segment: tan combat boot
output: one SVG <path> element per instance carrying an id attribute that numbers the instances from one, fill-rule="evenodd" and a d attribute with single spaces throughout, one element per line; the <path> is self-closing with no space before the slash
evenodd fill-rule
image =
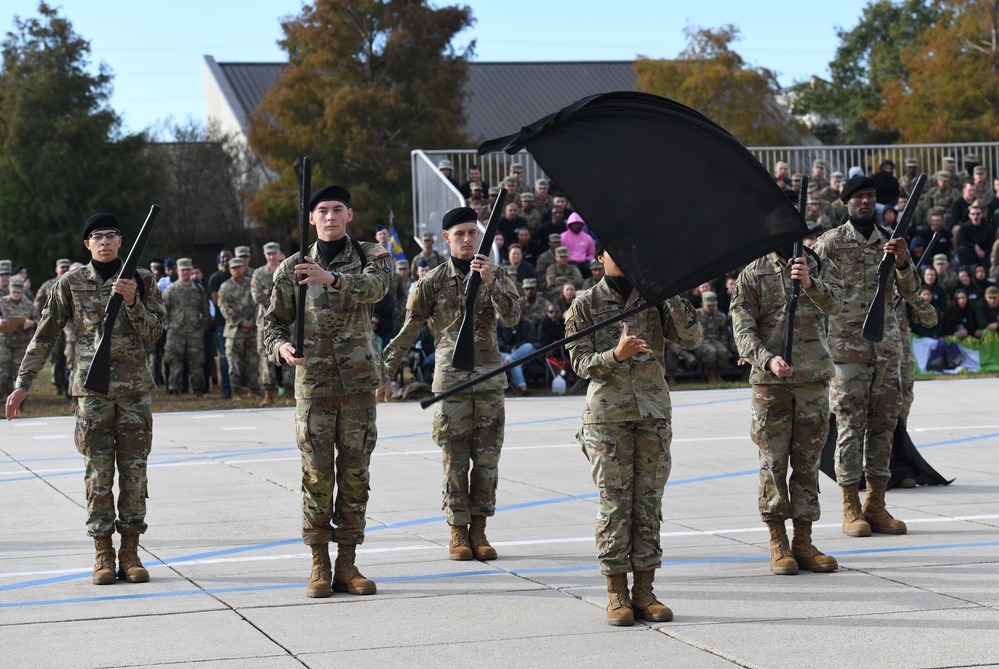
<path id="1" fill-rule="evenodd" d="M 792 555 L 786 531 L 785 522 L 782 518 L 781 520 L 765 521 L 770 533 L 770 564 L 772 573 L 779 575 L 795 575 L 799 573 L 798 564 Z"/>
<path id="2" fill-rule="evenodd" d="M 497 558 L 497 552 L 489 543 L 485 535 L 486 517 L 484 516 L 473 515 L 471 524 L 469 528 L 469 540 L 473 554 L 475 559 L 480 561 L 493 560 Z"/>
<path id="3" fill-rule="evenodd" d="M 791 552 L 799 567 L 812 572 L 822 573 L 835 571 L 838 567 L 838 562 L 834 557 L 828 556 L 817 550 L 811 542 L 812 523 L 808 521 L 793 519 L 794 534 L 791 546 Z"/>
<path id="4" fill-rule="evenodd" d="M 142 564 L 138 554 L 139 534 L 122 534 L 121 539 L 121 545 L 118 552 L 118 578 L 131 583 L 143 583 L 149 581 L 149 574 Z"/>
<path id="5" fill-rule="evenodd" d="M 310 546 L 312 553 L 312 570 L 306 591 L 307 598 L 324 598 L 332 596 L 332 577 L 329 550 L 329 545 L 324 543 Z"/>
<path id="6" fill-rule="evenodd" d="M 887 511 L 885 505 L 885 496 L 887 488 L 887 482 L 876 482 L 868 480 L 867 485 L 867 496 L 862 510 L 863 516 L 873 532 L 899 535 L 907 533 L 907 528 L 904 522 L 893 518 Z"/>
<path id="7" fill-rule="evenodd" d="M 635 617 L 628 591 L 627 574 L 606 575 L 608 601 L 607 608 L 607 621 L 610 626 L 634 626 Z"/>
<path id="8" fill-rule="evenodd" d="M 370 595 L 376 593 L 376 584 L 363 576 L 355 565 L 356 545 L 352 544 L 339 544 L 337 556 L 334 567 L 332 589 L 338 592 L 346 592 L 356 595 Z"/>
<path id="9" fill-rule="evenodd" d="M 854 537 L 867 537 L 871 536 L 871 528 L 861 509 L 858 486 L 854 485 L 842 488 L 843 492 L 843 513 L 842 530 L 846 535 Z"/>
<path id="10" fill-rule="evenodd" d="M 92 583 L 96 585 L 107 585 L 115 583 L 116 579 L 115 568 L 115 556 L 111 533 L 104 535 L 93 536 L 96 550 L 95 564 L 92 579 Z"/>
<path id="11" fill-rule="evenodd" d="M 460 561 L 469 561 L 473 559 L 473 553 L 469 539 L 468 527 L 464 525 L 455 525 L 451 527 L 451 540 L 449 546 L 449 556 L 451 560 Z"/>
<path id="12" fill-rule="evenodd" d="M 272 390 L 266 389 L 268 390 L 264 390 L 264 396 L 261 402 L 260 401 L 260 406 L 268 406 L 272 404 L 274 398 L 274 394 Z"/>
<path id="13" fill-rule="evenodd" d="M 634 619 L 658 622 L 670 622 L 673 618 L 673 611 L 656 599 L 653 589 L 655 570 L 639 571 L 635 570 L 634 575 L 634 582 L 631 592 L 631 600 Z"/>

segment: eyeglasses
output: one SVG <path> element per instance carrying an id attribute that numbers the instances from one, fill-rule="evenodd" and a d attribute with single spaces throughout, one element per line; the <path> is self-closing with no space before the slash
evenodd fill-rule
<path id="1" fill-rule="evenodd" d="M 110 242 L 116 240 L 120 235 L 116 232 L 112 232 L 104 233 L 94 232 L 89 237 L 90 241 L 99 242 L 105 239 Z"/>

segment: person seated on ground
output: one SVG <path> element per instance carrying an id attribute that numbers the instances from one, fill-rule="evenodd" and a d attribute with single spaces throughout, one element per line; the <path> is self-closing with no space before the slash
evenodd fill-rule
<path id="1" fill-rule="evenodd" d="M 509 249 L 507 257 L 511 271 L 510 273 L 515 282 L 520 286 L 525 278 L 536 278 L 537 274 L 534 267 L 523 259 L 523 251 L 519 244 L 513 244 Z"/>
<path id="2" fill-rule="evenodd" d="M 497 320 L 497 341 L 503 365 L 524 357 L 535 350 L 533 333 L 529 321 L 522 316 L 519 321 L 514 327 L 504 326 L 501 321 Z M 521 395 L 525 396 L 529 394 L 522 366 L 516 366 L 509 370 L 508 374 L 513 384 Z"/>
<path id="3" fill-rule="evenodd" d="M 591 288 L 598 283 L 604 276 L 604 272 L 603 265 L 595 259 L 589 263 L 590 276 L 584 280 L 581 290 L 586 290 Z"/>
<path id="4" fill-rule="evenodd" d="M 538 337 L 539 347 L 543 347 L 561 340 L 565 338 L 565 329 L 562 315 L 562 311 L 557 304 L 550 303 L 545 313 L 545 318 L 539 323 L 538 330 Z M 550 353 L 548 357 L 568 360 L 568 356 L 564 346 L 563 346 Z"/>
<path id="5" fill-rule="evenodd" d="M 912 238 L 909 244 L 910 255 L 914 266 L 917 265 L 925 252 L 926 246 L 926 241 L 921 237 L 917 236 Z"/>
<path id="6" fill-rule="evenodd" d="M 577 213 L 573 213 L 567 220 L 568 230 L 561 235 L 561 242 L 569 251 L 569 261 L 579 269 L 581 276 L 588 277 L 590 271 L 589 264 L 594 259 L 595 247 L 594 238 L 584 229 L 585 223 L 581 216 Z"/>
<path id="7" fill-rule="evenodd" d="M 532 278 L 528 278 L 523 280 L 521 289 L 523 294 L 520 298 L 521 312 L 531 325 L 533 333 L 538 336 L 540 323 L 545 320 L 546 312 L 552 303 L 546 298 L 538 294 L 538 283 L 536 279 Z"/>
<path id="8" fill-rule="evenodd" d="M 704 367 L 709 383 L 717 383 L 722 381 L 721 373 L 727 366 L 729 354 L 727 320 L 726 315 L 717 310 L 718 301 L 715 292 L 707 291 L 701 294 L 702 306 L 697 309 L 697 317 L 703 331 L 703 341 L 701 345 L 694 349 L 694 354 Z"/>
<path id="9" fill-rule="evenodd" d="M 936 269 L 932 266 L 927 266 L 923 268 L 922 277 L 922 287 L 928 288 L 931 292 L 933 296 L 934 306 L 940 309 L 945 309 L 947 305 L 948 293 L 937 281 L 937 274 Z"/>
<path id="10" fill-rule="evenodd" d="M 559 308 L 562 313 L 568 310 L 576 296 L 576 286 L 571 282 L 568 281 L 562 284 L 562 289 L 555 301 L 555 303 Z"/>
<path id="11" fill-rule="evenodd" d="M 962 287 L 958 287 L 954 292 L 950 303 L 943 315 L 943 335 L 963 339 L 978 330 L 975 310 L 967 292 Z"/>
<path id="12" fill-rule="evenodd" d="M 953 302 L 953 298 L 958 290 L 964 291 L 969 302 L 973 306 L 976 301 L 984 297 L 984 289 L 972 277 L 972 270 L 966 266 L 961 266 L 957 272 L 957 282 L 951 294 L 951 298 L 948 302 L 948 305 Z"/>
<path id="13" fill-rule="evenodd" d="M 974 265 L 974 278 L 978 285 L 983 291 L 990 286 L 997 285 L 997 281 L 999 277 L 995 278 L 988 274 L 986 268 L 982 265 Z"/>
<path id="14" fill-rule="evenodd" d="M 975 305 L 977 327 L 975 336 L 980 338 L 987 332 L 992 332 L 994 335 L 999 329 L 999 287 L 993 286 L 989 286 L 985 291 L 985 297 Z"/>
<path id="15" fill-rule="evenodd" d="M 919 291 L 919 296 L 926 304 L 930 305 L 936 314 L 936 321 L 934 325 L 927 327 L 914 320 L 910 324 L 910 331 L 917 336 L 921 337 L 940 338 L 943 334 L 942 312 L 935 302 L 935 296 L 930 287 L 924 285 Z"/>
<path id="16" fill-rule="evenodd" d="M 992 224 L 984 220 L 984 212 L 982 206 L 976 201 L 968 209 L 968 221 L 960 225 L 959 231 L 957 235 L 957 254 L 961 263 L 970 265 L 975 264 L 981 265 L 987 268 L 990 262 L 989 254 L 996 239 L 996 230 Z"/>
<path id="17" fill-rule="evenodd" d="M 577 267 L 569 262 L 569 249 L 564 246 L 560 246 L 556 249 L 555 256 L 556 262 L 548 267 L 545 273 L 546 295 L 552 301 L 557 300 L 562 292 L 565 283 L 572 283 L 575 288 L 581 288 L 583 281 L 582 275 Z M 561 309 L 566 310 L 568 305 Z"/>
<path id="18" fill-rule="evenodd" d="M 958 279 L 957 274 L 951 267 L 951 264 L 946 254 L 940 253 L 934 253 L 932 260 L 933 266 L 937 273 L 937 283 L 946 291 L 948 295 L 956 288 Z"/>
<path id="19" fill-rule="evenodd" d="M 522 227 L 516 230 L 516 243 L 521 247 L 524 260 L 532 265 L 536 270 L 538 259 L 544 250 L 538 244 L 533 241 L 531 232 L 527 227 Z"/>

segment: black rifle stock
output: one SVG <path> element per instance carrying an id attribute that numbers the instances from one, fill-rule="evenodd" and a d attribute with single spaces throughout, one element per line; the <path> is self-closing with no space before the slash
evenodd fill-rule
<path id="1" fill-rule="evenodd" d="M 466 371 L 473 371 L 475 367 L 475 354 L 474 331 L 475 303 L 481 280 L 481 273 L 472 271 L 466 284 L 464 313 L 460 327 L 452 360 L 452 366 L 458 369 Z M 501 189 L 491 212 L 487 226 L 481 238 L 476 254 L 489 255 L 502 213 L 505 201 L 506 191 Z"/>
<path id="2" fill-rule="evenodd" d="M 779 356 L 789 365 L 793 367 L 793 338 L 795 315 L 800 293 L 800 280 L 791 279 L 786 310 L 786 317 L 784 333 L 781 343 Z M 799 215 L 804 218 L 807 199 L 807 190 L 808 180 L 807 176 L 802 176 L 799 187 L 798 200 L 798 207 Z M 794 241 L 792 249 L 792 257 L 796 259 L 803 253 L 801 239 Z"/>
<path id="3" fill-rule="evenodd" d="M 309 156 L 305 156 L 296 161 L 296 166 L 300 166 L 299 180 L 300 192 L 299 222 L 300 232 L 300 246 L 299 263 L 304 263 L 308 248 L 309 234 L 309 203 L 311 184 L 311 160 Z M 295 331 L 295 357 L 299 358 L 304 357 L 304 315 L 308 285 L 299 283 L 297 293 Z M 306 279 L 308 275 L 297 275 L 299 281 Z"/>
<path id="4" fill-rule="evenodd" d="M 444 392 L 421 401 L 420 406 L 425 409 L 435 403 L 463 391 L 499 374 L 504 373 L 517 366 L 538 358 L 567 344 L 589 335 L 601 329 L 626 318 L 629 316 L 649 308 L 644 302 L 639 302 L 635 306 L 605 320 L 588 327 L 560 340 L 540 348 L 523 357 L 491 370 L 451 388 Z"/>
<path id="5" fill-rule="evenodd" d="M 932 257 L 932 251 L 940 236 L 940 230 L 934 232 L 926 246 L 923 254 L 914 270 L 918 278 L 927 258 Z M 892 306 L 893 310 L 897 309 L 903 299 L 901 295 L 896 295 Z"/>
<path id="6" fill-rule="evenodd" d="M 113 293 L 105 309 L 101 337 L 90 366 L 83 386 L 90 391 L 106 394 L 109 390 L 110 380 L 112 332 L 124 298 L 119 293 Z M 122 267 L 118 277 L 132 278 L 134 275 L 160 209 L 159 205 L 153 204 L 141 229 Z M 138 290 L 135 299 L 139 299 Z"/>
<path id="7" fill-rule="evenodd" d="M 878 273 L 878 285 L 876 293 L 870 305 L 862 330 L 863 337 L 872 342 L 879 342 L 883 340 L 884 332 L 885 306 L 885 293 L 889 279 L 893 275 L 895 268 L 895 256 L 886 252 L 879 266 Z M 926 180 L 926 174 L 920 174 L 917 178 L 908 201 L 891 235 L 891 239 L 901 238 L 907 233 L 910 222 L 915 210 Z"/>

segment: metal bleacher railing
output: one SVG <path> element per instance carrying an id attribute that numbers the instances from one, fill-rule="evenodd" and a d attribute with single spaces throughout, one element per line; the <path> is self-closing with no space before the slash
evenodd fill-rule
<path id="1" fill-rule="evenodd" d="M 918 161 L 920 171 L 932 176 L 940 169 L 945 156 L 954 157 L 960 170 L 968 157 L 973 154 L 986 169 L 991 179 L 999 176 L 999 141 L 978 143 L 759 147 L 748 148 L 771 173 L 777 160 L 789 162 L 790 172 L 811 175 L 812 161 L 823 160 L 827 163 L 826 179 L 835 170 L 846 175 L 851 167 L 861 167 L 868 175 L 876 172 L 884 159 L 892 159 L 896 165 L 896 176 L 904 173 L 906 160 L 912 158 Z M 418 242 L 421 232 L 431 231 L 440 246 L 440 217 L 446 210 L 465 204 L 459 192 L 441 176 L 436 168 L 441 159 L 449 159 L 454 167 L 453 179 L 463 184 L 469 165 L 480 165 L 483 180 L 492 186 L 500 185 L 511 164 L 518 163 L 524 167 L 524 182 L 532 185 L 537 178 L 546 176 L 530 154 L 524 151 L 514 155 L 499 153 L 478 156 L 474 149 L 413 150 L 414 237 Z"/>

